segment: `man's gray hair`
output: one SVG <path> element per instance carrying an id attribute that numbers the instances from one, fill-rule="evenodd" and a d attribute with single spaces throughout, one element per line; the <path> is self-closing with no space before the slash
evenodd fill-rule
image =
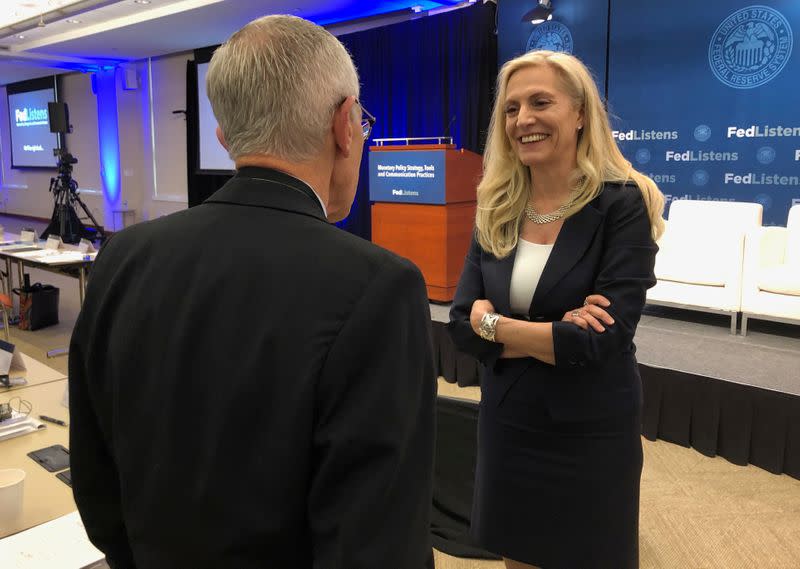
<path id="1" fill-rule="evenodd" d="M 326 134 L 332 123 L 333 111 L 347 96 L 359 96 L 359 81 L 355 67 L 346 49 L 336 38 L 323 28 L 309 21 L 294 16 L 274 15 L 254 20 L 232 35 L 213 55 L 206 78 L 208 97 L 229 149 L 229 157 L 234 160 L 247 154 L 267 154 L 289 161 L 305 161 L 317 155 L 321 150 Z"/>

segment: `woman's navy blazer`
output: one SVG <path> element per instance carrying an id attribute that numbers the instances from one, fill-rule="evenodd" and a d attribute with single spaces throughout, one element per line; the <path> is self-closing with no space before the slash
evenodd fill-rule
<path id="1" fill-rule="evenodd" d="M 655 285 L 654 266 L 657 247 L 651 236 L 651 225 L 641 192 L 634 184 L 606 183 L 600 195 L 565 221 L 555 243 L 532 299 L 527 315 L 510 314 L 509 290 L 516 249 L 506 258 L 498 259 L 491 253 L 483 251 L 473 237 L 450 313 L 449 332 L 458 350 L 475 356 L 484 366 L 482 377 L 483 403 L 506 407 L 515 422 L 524 422 L 533 399 L 543 402 L 554 419 L 567 421 L 596 419 L 633 412 L 641 406 L 641 384 L 635 355 L 634 334 L 645 303 L 647 289 Z M 472 304 L 477 299 L 488 299 L 500 314 L 537 322 L 553 322 L 555 366 L 531 358 L 500 359 L 502 345 L 481 339 L 471 328 L 469 320 Z M 561 320 L 565 312 L 582 306 L 585 297 L 594 293 L 603 294 L 612 303 L 607 310 L 616 322 L 601 333 Z"/>

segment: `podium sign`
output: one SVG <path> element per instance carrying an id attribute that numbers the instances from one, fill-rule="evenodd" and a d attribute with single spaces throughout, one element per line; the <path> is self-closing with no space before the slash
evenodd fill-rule
<path id="1" fill-rule="evenodd" d="M 371 202 L 385 202 L 431 204 L 446 204 L 446 191 L 445 150 L 396 150 L 394 151 L 373 152 L 369 153 L 369 197 Z"/>

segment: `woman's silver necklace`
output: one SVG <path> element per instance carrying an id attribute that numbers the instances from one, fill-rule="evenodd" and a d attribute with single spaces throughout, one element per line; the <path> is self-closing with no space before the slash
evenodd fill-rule
<path id="1" fill-rule="evenodd" d="M 554 222 L 564 217 L 573 202 L 574 195 L 571 194 L 570 199 L 553 212 L 542 214 L 535 210 L 530 203 L 525 206 L 525 213 L 527 218 L 534 223 L 539 224 L 546 224 Z"/>

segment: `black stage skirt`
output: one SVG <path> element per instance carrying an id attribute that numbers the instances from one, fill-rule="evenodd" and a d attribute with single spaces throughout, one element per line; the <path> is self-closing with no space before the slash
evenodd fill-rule
<path id="1" fill-rule="evenodd" d="M 479 415 L 478 451 L 471 531 L 474 539 L 487 550 L 507 558 L 548 569 L 638 569 L 638 536 L 639 494 L 642 458 L 640 409 L 631 414 L 583 422 L 560 422 L 552 420 L 543 401 L 504 401 L 503 405 L 526 406 L 525 425 L 510 420 L 485 392 Z M 520 416 L 517 409 L 511 416 Z"/>

